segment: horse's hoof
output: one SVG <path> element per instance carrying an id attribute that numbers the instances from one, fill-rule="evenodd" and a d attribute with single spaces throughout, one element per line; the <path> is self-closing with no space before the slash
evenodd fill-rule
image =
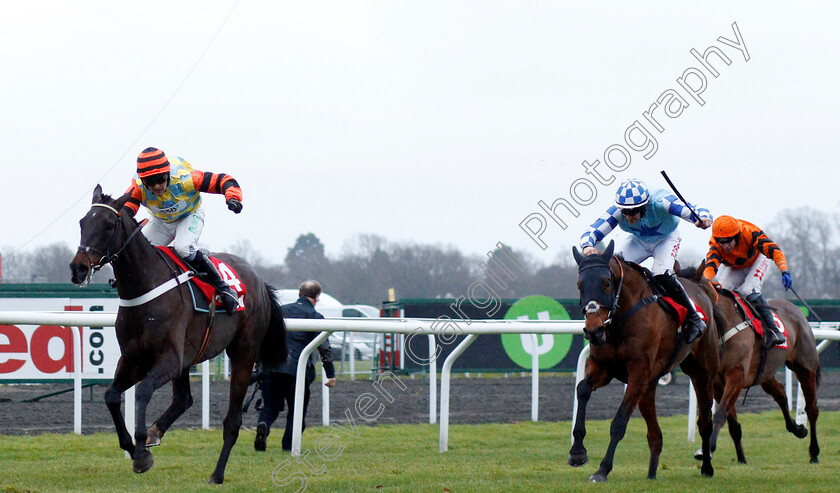
<path id="1" fill-rule="evenodd" d="M 207 484 L 212 485 L 219 485 L 223 484 L 223 478 L 216 478 L 215 476 L 211 476 L 211 477 L 207 482 Z"/>
<path id="2" fill-rule="evenodd" d="M 711 478 L 714 474 L 714 470 L 710 463 L 708 467 L 704 465 L 701 469 L 701 475 L 705 477 Z"/>
<path id="3" fill-rule="evenodd" d="M 600 471 L 599 471 L 590 476 L 589 481 L 592 482 L 602 483 L 607 481 L 607 477 L 606 474 L 605 474 Z"/>
<path id="4" fill-rule="evenodd" d="M 161 444 L 161 434 L 158 429 L 156 425 L 154 425 L 147 431 L 146 447 L 148 448 L 162 445 Z"/>
<path id="5" fill-rule="evenodd" d="M 570 453 L 568 460 L 568 464 L 573 467 L 579 467 L 585 465 L 588 461 L 588 456 L 586 452 L 581 453 L 573 453 L 575 454 Z"/>
<path id="6" fill-rule="evenodd" d="M 702 448 L 696 451 L 694 455 L 694 458 L 699 461 L 702 461 L 704 457 L 703 456 Z M 711 452 L 709 458 L 711 459 L 713 455 Z"/>
<path id="7" fill-rule="evenodd" d="M 802 425 L 798 425 L 792 430 L 792 434 L 796 437 L 801 439 L 807 437 L 808 433 L 808 431 L 806 427 Z"/>
<path id="8" fill-rule="evenodd" d="M 819 462 L 819 461 L 818 457 L 811 457 L 810 462 L 812 464 L 818 464 Z"/>
<path id="9" fill-rule="evenodd" d="M 148 471 L 152 467 L 154 463 L 153 454 L 146 449 L 142 450 L 144 451 L 139 452 L 138 456 L 135 457 L 133 461 L 132 468 L 134 472 L 139 474 Z"/>

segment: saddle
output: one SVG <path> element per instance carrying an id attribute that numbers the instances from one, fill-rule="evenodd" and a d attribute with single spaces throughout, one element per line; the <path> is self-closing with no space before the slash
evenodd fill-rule
<path id="1" fill-rule="evenodd" d="M 722 288 L 716 287 L 718 293 L 735 301 L 736 306 L 745 320 L 753 329 L 760 338 L 763 338 L 764 334 L 763 322 L 755 309 L 751 303 L 734 291 Z"/>
<path id="2" fill-rule="evenodd" d="M 625 261 L 625 263 L 641 274 L 648 284 L 653 294 L 641 302 L 641 306 L 636 305 L 641 308 L 655 301 L 662 307 L 665 312 L 677 319 L 678 326 L 682 326 L 688 313 L 687 309 L 668 296 L 664 288 L 659 284 L 650 270 L 640 265 L 633 262 Z M 705 315 L 698 309 L 698 312 L 705 321 Z"/>
<path id="3" fill-rule="evenodd" d="M 193 303 L 193 307 L 196 311 L 203 312 L 209 312 L 210 299 L 215 301 L 215 307 L 222 307 L 223 303 L 217 299 L 215 287 L 196 276 L 192 276 L 188 284 Z M 245 284 L 241 282 L 238 275 L 233 268 L 216 258 L 208 255 L 208 257 L 226 281 L 237 294 L 242 302 L 236 311 L 240 311 L 245 309 L 246 291 Z M 158 246 L 157 248 L 174 262 L 181 271 L 184 272 L 191 270 L 175 252 L 171 247 Z"/>

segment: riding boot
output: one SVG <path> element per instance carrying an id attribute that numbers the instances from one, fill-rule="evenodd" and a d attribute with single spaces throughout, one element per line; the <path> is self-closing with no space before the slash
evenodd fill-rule
<path id="1" fill-rule="evenodd" d="M 238 297 L 229 285 L 223 280 L 215 267 L 209 259 L 201 251 L 197 251 L 194 258 L 191 260 L 184 259 L 191 268 L 206 282 L 212 285 L 220 296 L 227 313 L 232 314 L 236 311 L 239 303 Z"/>
<path id="2" fill-rule="evenodd" d="M 765 328 L 765 332 L 763 342 L 764 349 L 768 349 L 786 342 L 785 338 L 779 329 L 775 322 L 772 310 L 766 299 L 759 293 L 753 293 L 747 296 L 746 300 L 751 303 L 758 313 Z"/>
<path id="3" fill-rule="evenodd" d="M 667 295 L 679 304 L 687 309 L 687 315 L 684 323 L 685 327 L 685 342 L 689 344 L 700 338 L 704 333 L 706 326 L 695 309 L 683 287 L 677 279 L 675 274 L 661 274 L 654 277 L 665 290 Z"/>

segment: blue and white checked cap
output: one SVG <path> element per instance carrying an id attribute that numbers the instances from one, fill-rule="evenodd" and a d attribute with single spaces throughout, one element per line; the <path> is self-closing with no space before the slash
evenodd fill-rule
<path id="1" fill-rule="evenodd" d="M 649 192 L 644 182 L 638 179 L 629 179 L 622 182 L 617 191 L 615 202 L 617 207 L 621 209 L 626 209 L 638 207 L 646 204 L 649 200 Z"/>

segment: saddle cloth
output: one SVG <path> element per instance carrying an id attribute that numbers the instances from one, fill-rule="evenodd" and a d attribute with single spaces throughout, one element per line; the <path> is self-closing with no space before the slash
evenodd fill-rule
<path id="1" fill-rule="evenodd" d="M 190 291 L 193 297 L 193 302 L 194 308 L 198 311 L 208 311 L 209 300 L 214 300 L 216 307 L 220 307 L 224 305 L 218 298 L 215 293 L 215 288 L 210 284 L 195 276 L 190 279 Z M 247 291 L 245 285 L 239 278 L 234 269 L 215 257 L 207 256 L 219 272 L 223 280 L 235 291 L 239 298 L 239 305 L 236 311 L 241 311 L 245 309 L 245 303 Z M 177 266 L 183 271 L 190 270 L 179 256 L 169 247 L 158 246 L 157 248 L 174 261 Z"/>

